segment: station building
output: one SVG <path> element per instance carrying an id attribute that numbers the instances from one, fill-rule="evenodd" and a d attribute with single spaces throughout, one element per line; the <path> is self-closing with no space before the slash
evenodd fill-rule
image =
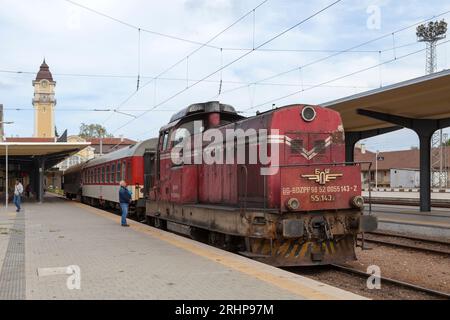
<path id="1" fill-rule="evenodd" d="M 371 162 L 370 171 L 368 165 L 362 165 L 362 182 L 364 187 L 368 188 L 370 181 L 373 188 L 376 180 L 379 188 L 420 188 L 420 150 L 418 149 L 391 151 L 375 153 L 371 151 L 365 150 L 359 146 L 355 148 L 354 158 L 356 162 Z M 443 188 L 449 188 L 450 176 L 450 147 L 443 147 L 444 155 L 443 164 L 444 162 L 443 171 L 447 176 Z"/>

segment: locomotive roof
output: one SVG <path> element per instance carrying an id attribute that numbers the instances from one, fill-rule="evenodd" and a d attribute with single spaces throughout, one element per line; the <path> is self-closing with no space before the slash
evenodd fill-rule
<path id="1" fill-rule="evenodd" d="M 210 101 L 212 102 L 199 103 L 193 104 L 183 109 L 172 116 L 169 123 L 182 119 L 182 118 L 194 113 L 209 113 L 216 112 L 233 114 L 238 115 L 238 114 L 233 106 L 227 104 L 223 104 L 217 101 Z"/>
<path id="2" fill-rule="evenodd" d="M 152 138 L 135 144 L 118 150 L 88 161 L 85 164 L 85 166 L 89 167 L 101 164 L 107 162 L 117 160 L 123 158 L 134 156 L 143 156 L 146 151 L 156 151 L 158 140 L 157 138 Z"/>

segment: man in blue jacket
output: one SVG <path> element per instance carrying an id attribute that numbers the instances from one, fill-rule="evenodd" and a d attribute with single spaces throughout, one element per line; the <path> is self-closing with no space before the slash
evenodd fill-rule
<path id="1" fill-rule="evenodd" d="M 129 227 L 126 220 L 128 212 L 129 205 L 131 201 L 131 195 L 127 188 L 126 182 L 122 180 L 121 182 L 120 180 L 119 199 L 120 205 L 122 213 L 121 224 L 124 227 Z"/>

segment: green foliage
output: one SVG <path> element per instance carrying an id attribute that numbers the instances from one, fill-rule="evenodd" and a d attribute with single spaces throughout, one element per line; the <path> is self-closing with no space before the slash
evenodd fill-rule
<path id="1" fill-rule="evenodd" d="M 113 135 L 108 133 L 106 129 L 106 128 L 99 124 L 88 124 L 82 123 L 80 127 L 80 129 L 79 136 L 85 139 L 88 138 L 100 138 L 113 137 Z"/>

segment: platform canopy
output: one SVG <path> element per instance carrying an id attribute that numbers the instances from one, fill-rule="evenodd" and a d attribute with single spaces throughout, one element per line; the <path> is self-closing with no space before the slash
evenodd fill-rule
<path id="1" fill-rule="evenodd" d="M 354 146 L 360 140 L 405 128 L 415 131 L 418 136 L 420 143 L 420 199 L 421 211 L 426 212 L 431 211 L 431 149 L 430 144 L 432 136 L 436 131 L 450 126 L 450 70 L 444 71 L 421 77 L 329 102 L 321 105 L 340 112 L 343 121 L 346 138 L 346 159 L 349 163 L 354 161 Z"/>
<path id="2" fill-rule="evenodd" d="M 399 83 L 370 91 L 358 94 L 322 104 L 322 106 L 327 107 L 340 112 L 344 125 L 345 131 L 364 131 L 376 129 L 392 127 L 392 124 L 362 115 L 358 114 L 357 110 L 362 109 L 380 112 L 386 114 L 397 115 L 414 119 L 440 119 L 450 117 L 450 70 L 446 70 L 434 74 L 421 77 Z"/>
<path id="3" fill-rule="evenodd" d="M 83 149 L 89 146 L 91 142 L 78 142 L 74 143 L 70 142 L 2 142 L 0 145 L 0 157 L 5 157 L 7 152 L 9 158 L 20 158 L 25 159 L 42 158 L 46 159 L 47 166 L 51 166 L 63 160 L 67 157 L 78 152 Z"/>

